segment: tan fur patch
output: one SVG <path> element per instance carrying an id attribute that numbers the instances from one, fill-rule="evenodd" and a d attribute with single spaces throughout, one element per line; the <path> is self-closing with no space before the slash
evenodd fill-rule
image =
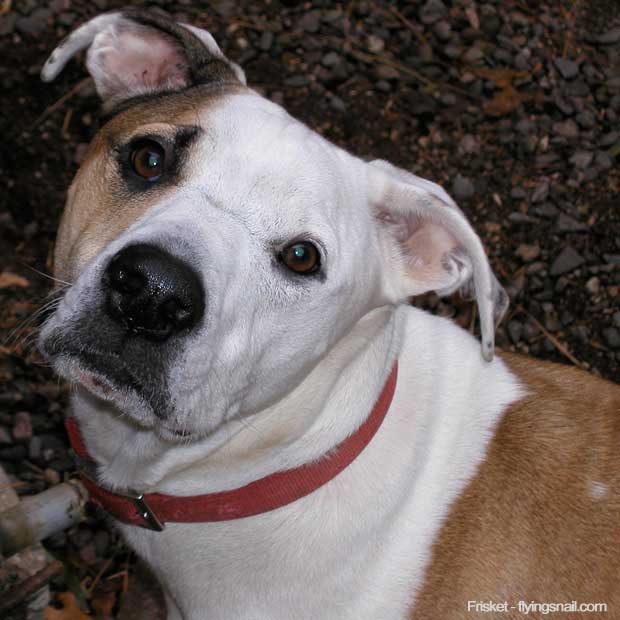
<path id="1" fill-rule="evenodd" d="M 504 353 L 503 358 L 529 391 L 529 395 L 507 410 L 488 449 L 488 454 L 479 471 L 452 508 L 433 548 L 433 555 L 411 616 L 411 620 L 473 620 L 541 618 L 552 620 L 603 619 L 620 618 L 620 387 L 576 369 Z M 519 601 L 547 603 L 576 601 L 580 603 L 607 603 L 607 613 L 557 613 L 524 615 L 516 609 L 496 614 L 468 611 L 468 601 L 496 601 L 517 605 Z"/>
<path id="2" fill-rule="evenodd" d="M 163 185 L 144 194 L 127 192 L 110 150 L 110 145 L 126 141 L 149 126 L 163 124 L 171 128 L 185 124 L 195 124 L 199 111 L 203 111 L 206 105 L 213 106 L 222 104 L 228 95 L 247 90 L 241 85 L 228 84 L 224 86 L 205 86 L 178 93 L 147 100 L 121 112 L 104 125 L 91 142 L 84 162 L 72 183 L 58 233 L 55 251 L 55 273 L 58 278 L 68 281 L 75 279 L 86 262 L 95 256 L 109 243 L 130 226 L 150 208 L 161 201 L 170 189 Z"/>

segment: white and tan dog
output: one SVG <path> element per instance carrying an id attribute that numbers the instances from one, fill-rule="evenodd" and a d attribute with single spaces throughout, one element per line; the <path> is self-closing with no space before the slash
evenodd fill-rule
<path id="1" fill-rule="evenodd" d="M 620 389 L 575 369 L 507 355 L 494 358 L 493 327 L 505 309 L 506 297 L 491 272 L 480 239 L 443 189 L 382 161 L 365 162 L 336 147 L 246 86 L 242 69 L 224 57 L 209 33 L 153 13 L 130 9 L 93 18 L 61 43 L 43 67 L 43 79 L 52 80 L 75 53 L 87 49 L 87 64 L 108 115 L 71 187 L 56 246 L 56 276 L 72 283 L 41 332 L 40 347 L 59 373 L 75 383 L 71 434 L 87 476 L 94 498 L 119 519 L 126 540 L 150 565 L 165 588 L 169 619 L 204 620 L 391 619 L 521 618 L 561 609 L 546 618 L 620 618 Z M 408 306 L 408 297 L 431 290 L 448 293 L 465 286 L 476 295 L 481 322 L 482 345 L 455 324 Z"/>

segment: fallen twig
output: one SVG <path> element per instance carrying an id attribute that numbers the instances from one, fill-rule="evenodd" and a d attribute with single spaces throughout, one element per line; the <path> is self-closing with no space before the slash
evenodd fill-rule
<path id="1" fill-rule="evenodd" d="M 530 313 L 520 305 L 516 307 L 516 311 L 526 315 L 528 318 L 544 335 L 557 349 L 562 354 L 575 365 L 580 368 L 585 369 L 589 368 L 585 364 L 572 355 L 565 345 L 561 342 L 551 333 Z"/>
<path id="2" fill-rule="evenodd" d="M 385 15 L 391 15 L 395 17 L 418 38 L 421 42 L 426 43 L 426 39 L 424 36 L 409 19 L 402 14 L 396 7 L 391 6 L 387 9 L 373 3 L 372 6 L 376 11 Z"/>
<path id="3" fill-rule="evenodd" d="M 51 579 L 63 572 L 63 566 L 60 561 L 55 560 L 40 571 L 29 577 L 7 592 L 3 594 L 0 603 L 0 612 L 4 612 L 12 609 L 23 602 L 47 584 Z"/>
<path id="4" fill-rule="evenodd" d="M 437 83 L 427 78 L 417 71 L 405 65 L 382 54 L 367 52 L 362 52 L 351 48 L 347 50 L 350 55 L 360 60 L 369 64 L 377 63 L 386 65 L 392 67 L 401 73 L 435 90 L 443 88 L 451 90 L 458 93 L 463 96 L 476 101 L 479 99 L 472 94 L 460 88 L 447 83 Z"/>
<path id="5" fill-rule="evenodd" d="M 35 129 L 37 126 L 51 114 L 61 107 L 71 98 L 92 82 L 92 77 L 86 77 L 81 80 L 75 85 L 64 95 L 54 103 L 44 110 L 44 111 L 35 121 L 31 127 L 31 130 Z"/>

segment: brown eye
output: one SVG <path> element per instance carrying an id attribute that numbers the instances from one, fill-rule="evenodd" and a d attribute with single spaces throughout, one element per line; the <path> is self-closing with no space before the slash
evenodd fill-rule
<path id="1" fill-rule="evenodd" d="M 133 171 L 141 177 L 151 182 L 156 181 L 162 176 L 164 170 L 165 152 L 162 146 L 156 142 L 151 140 L 143 140 L 136 145 L 131 152 L 130 160 Z"/>
<path id="2" fill-rule="evenodd" d="M 315 272 L 320 267 L 320 256 L 316 246 L 309 242 L 304 241 L 295 243 L 288 246 L 282 251 L 281 258 L 282 262 L 290 269 L 295 272 L 301 274 L 309 274 Z"/>

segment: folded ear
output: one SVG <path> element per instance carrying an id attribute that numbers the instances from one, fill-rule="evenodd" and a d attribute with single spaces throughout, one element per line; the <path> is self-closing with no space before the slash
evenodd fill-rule
<path id="1" fill-rule="evenodd" d="M 104 107 L 108 108 L 126 99 L 140 95 L 181 90 L 199 84 L 213 82 L 233 82 L 245 84 L 245 76 L 240 67 L 225 57 L 209 32 L 186 24 L 178 23 L 160 12 L 129 8 L 121 11 L 102 14 L 83 24 L 60 43 L 43 66 L 41 76 L 44 81 L 52 81 L 63 68 L 70 58 L 82 50 L 87 49 L 87 67 L 94 80 L 96 88 L 104 103 Z"/>
<path id="2" fill-rule="evenodd" d="M 482 353 L 485 360 L 492 361 L 494 352 L 494 329 L 508 306 L 508 296 L 493 275 L 481 242 L 462 212 L 448 195 L 440 186 L 397 168 L 387 162 L 378 160 L 368 164 L 372 203 L 391 269 L 395 294 L 404 298 L 432 290 L 441 295 L 447 295 L 458 289 L 473 290 L 478 304 L 482 336 Z"/>

